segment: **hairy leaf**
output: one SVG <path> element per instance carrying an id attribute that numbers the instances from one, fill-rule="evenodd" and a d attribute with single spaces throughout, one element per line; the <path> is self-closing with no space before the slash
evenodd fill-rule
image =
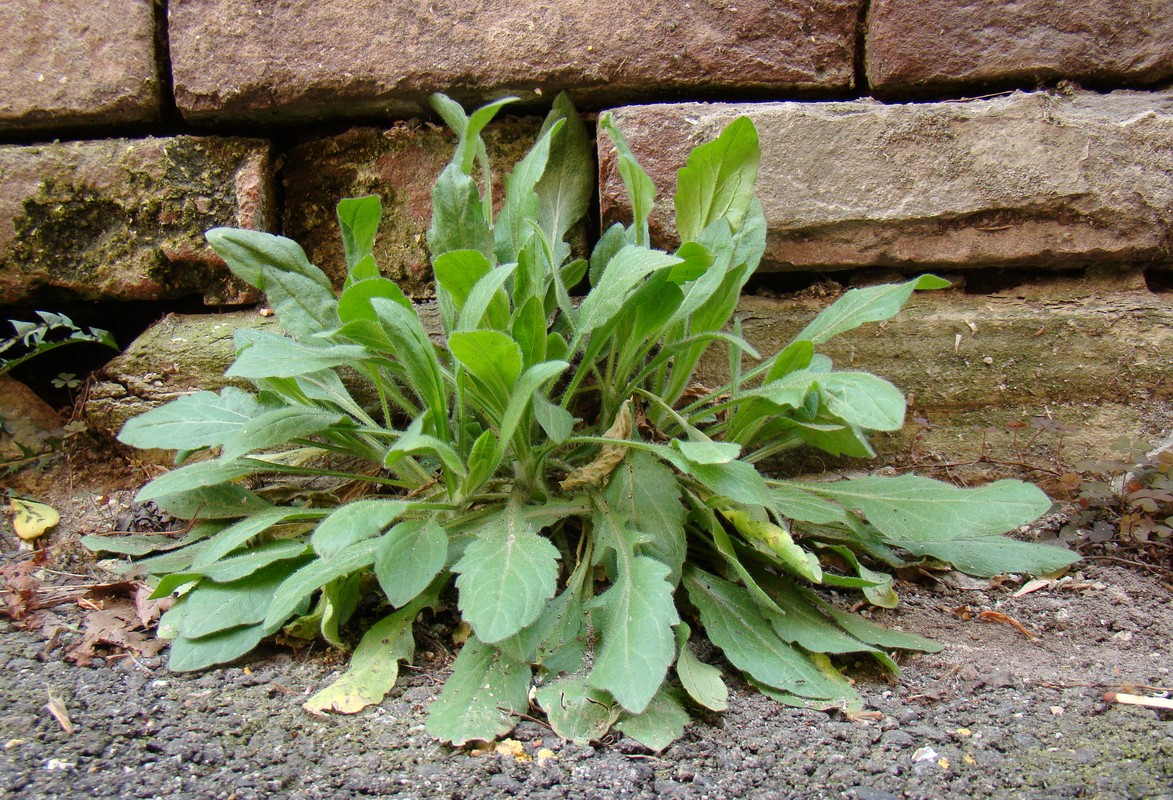
<path id="1" fill-rule="evenodd" d="M 596 611 L 602 642 L 597 652 L 589 680 L 591 685 L 609 691 L 626 710 L 636 713 L 642 712 L 660 687 L 675 656 L 674 638 L 671 627 L 680 621 L 672 598 L 673 588 L 668 580 L 670 569 L 651 557 L 638 556 L 632 560 L 630 568 L 621 572 L 613 586 L 588 606 Z"/>
<path id="2" fill-rule="evenodd" d="M 795 340 L 805 340 L 817 345 L 866 323 L 884 321 L 894 316 L 915 290 L 927 290 L 947 288 L 950 282 L 932 275 L 925 275 L 901 284 L 851 289 L 820 314 L 796 336 Z"/>
<path id="3" fill-rule="evenodd" d="M 275 591 L 265 619 L 265 625 L 275 627 L 282 624 L 294 613 L 298 606 L 315 592 L 330 581 L 372 565 L 375 557 L 376 541 L 364 540 L 349 547 L 329 561 L 319 559 L 308 564 L 286 578 Z"/>
<path id="4" fill-rule="evenodd" d="M 226 387 L 218 394 L 204 390 L 184 396 L 132 418 L 126 422 L 118 436 L 119 441 L 134 447 L 186 450 L 222 445 L 238 433 L 248 421 L 261 413 L 262 407 L 253 395 L 235 387 Z"/>
<path id="5" fill-rule="evenodd" d="M 999 535 L 1020 525 L 1031 522 L 1050 508 L 1050 501 L 1037 487 L 1020 481 L 1002 480 L 980 488 L 964 489 L 927 478 L 906 475 L 894 478 L 868 477 L 845 482 L 803 485 L 809 490 L 833 498 L 848 507 L 860 510 L 890 543 L 916 555 L 929 556 L 951 563 L 957 568 L 971 574 L 985 576 L 1006 572 L 1047 573 L 1071 564 L 1079 557 L 1061 548 L 1011 540 Z"/>
<path id="6" fill-rule="evenodd" d="M 372 253 L 374 241 L 382 213 L 381 198 L 375 194 L 363 197 L 342 199 L 338 205 L 336 211 L 342 234 L 345 258 L 349 270 L 353 271 L 357 264 Z"/>
<path id="7" fill-rule="evenodd" d="M 512 635 L 536 620 L 548 600 L 555 595 L 559 552 L 549 541 L 538 533 L 539 526 L 524 516 L 519 507 L 511 505 L 480 523 L 476 536 L 452 570 L 458 574 L 459 608 L 482 642 L 492 643 Z"/>
<path id="8" fill-rule="evenodd" d="M 724 653 L 730 662 L 763 683 L 805 697 L 831 698 L 836 696 L 836 689 L 802 651 L 795 648 L 780 638 L 746 590 L 694 567 L 685 567 L 684 580 L 690 599 L 698 608 L 708 636 Z"/>
<path id="9" fill-rule="evenodd" d="M 167 667 L 174 672 L 195 671 L 219 664 L 230 662 L 254 649 L 269 632 L 264 625 L 256 624 L 229 629 L 196 639 L 178 635 L 172 640 Z"/>
<path id="10" fill-rule="evenodd" d="M 318 691 L 303 704 L 303 708 L 312 713 L 327 711 L 346 714 L 357 713 L 367 706 L 379 703 L 396 684 L 400 660 L 409 662 L 414 658 L 415 643 L 411 627 L 421 610 L 436 603 L 436 593 L 430 593 L 404 608 L 385 617 L 368 630 L 356 648 L 346 672 L 330 685 Z"/>
<path id="11" fill-rule="evenodd" d="M 689 715 L 677 697 L 675 692 L 665 687 L 660 690 L 640 714 L 625 713 L 621 714 L 614 727 L 654 751 L 660 752 L 681 736 L 690 720 Z"/>
<path id="12" fill-rule="evenodd" d="M 531 672 L 529 666 L 510 657 L 491 645 L 483 643 L 474 635 L 465 643 L 453 665 L 453 669 L 437 699 L 431 705 L 426 723 L 427 731 L 438 739 L 460 746 L 471 740 L 492 740 L 512 729 L 516 723 L 513 714 L 527 709 Z"/>
<path id="13" fill-rule="evenodd" d="M 548 720 L 555 733 L 562 738 L 583 746 L 602 738 L 618 718 L 622 710 L 607 693 L 589 686 L 580 678 L 567 678 L 547 684 L 539 689 L 536 694 L 537 703 L 546 714 Z"/>
<path id="14" fill-rule="evenodd" d="M 275 589 L 288 576 L 288 569 L 283 564 L 273 564 L 245 578 L 227 583 L 203 582 L 187 595 L 185 616 L 178 632 L 190 640 L 238 626 L 258 624 L 264 620 Z"/>
<path id="15" fill-rule="evenodd" d="M 718 713 L 728 708 L 728 690 L 722 678 L 721 671 L 716 667 L 700 661 L 687 645 L 692 632 L 687 623 L 682 622 L 676 626 L 676 638 L 678 654 L 675 666 L 676 673 L 684 689 L 695 702 Z"/>
<path id="16" fill-rule="evenodd" d="M 447 560 L 448 542 L 444 529 L 433 519 L 420 520 L 409 520 L 398 523 L 380 539 L 374 562 L 376 576 L 389 601 L 393 606 L 402 607 L 419 595 L 443 568 Z"/>
<path id="17" fill-rule="evenodd" d="M 394 500 L 366 499 L 351 502 L 334 510 L 319 523 L 310 540 L 316 553 L 323 559 L 331 559 L 357 542 L 378 536 L 410 507 L 408 503 Z"/>
<path id="18" fill-rule="evenodd" d="M 207 232 L 206 237 L 209 243 L 236 276 L 265 293 L 284 329 L 294 336 L 299 337 L 334 328 L 339 324 L 334 290 L 327 276 L 308 261 L 303 249 L 295 242 L 284 237 L 253 230 L 216 228 Z"/>
<path id="19" fill-rule="evenodd" d="M 746 117 L 740 117 L 729 123 L 715 141 L 697 147 L 689 154 L 685 168 L 679 170 L 675 197 L 676 223 L 681 240 L 686 242 L 696 240 L 702 230 L 715 220 L 726 220 L 735 232 L 742 226 L 752 200 L 760 155 L 757 132 L 752 122 Z"/>

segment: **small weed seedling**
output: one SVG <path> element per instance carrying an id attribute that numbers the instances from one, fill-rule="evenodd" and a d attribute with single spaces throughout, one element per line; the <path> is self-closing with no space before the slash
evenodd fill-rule
<path id="1" fill-rule="evenodd" d="M 503 202 L 496 204 L 482 130 L 509 99 L 466 113 L 441 95 L 434 106 L 459 137 L 455 155 L 437 180 L 429 235 L 444 339 L 435 343 L 399 287 L 381 277 L 371 250 L 382 210 L 375 196 L 345 200 L 337 208 L 349 273 L 340 296 L 294 241 L 256 231 L 215 229 L 207 237 L 235 274 L 265 292 L 285 332 L 240 331 L 230 376 L 255 386 L 193 393 L 129 421 L 119 438 L 134 447 L 178 449 L 181 466 L 146 485 L 137 495 L 178 517 L 198 520 L 184 536 L 91 537 L 93 548 L 135 556 L 159 595 L 181 595 L 160 624 L 174 670 L 194 670 L 238 658 L 271 634 L 311 631 L 342 647 L 341 629 L 369 587 L 381 588 L 387 612 L 359 641 L 346 674 L 306 703 L 307 709 L 351 712 L 382 699 L 395 683 L 399 661 L 414 657 L 413 621 L 454 583 L 459 613 L 472 630 L 427 718 L 431 735 L 455 744 L 501 737 L 534 702 L 561 736 L 595 741 L 614 728 L 656 750 L 681 736 L 692 706 L 724 710 L 727 694 L 719 669 L 698 659 L 689 643 L 701 631 L 755 687 L 784 703 L 817 708 L 856 706 L 860 698 L 830 659 L 863 652 L 892 669 L 891 649 L 935 650 L 927 639 L 881 628 L 830 603 L 814 587 L 858 590 L 874 605 L 896 605 L 890 569 L 927 558 L 976 574 L 1056 571 L 1076 558 L 1064 549 L 1015 541 L 1000 534 L 1046 512 L 1050 502 L 1035 486 L 1011 480 L 969 490 L 914 476 L 817 484 L 770 479 L 754 465 L 774 453 L 807 444 L 835 454 L 872 455 L 865 431 L 899 429 L 906 403 L 896 386 L 865 372 L 838 370 L 816 348 L 838 334 L 893 316 L 914 290 L 947 286 L 937 277 L 847 292 L 776 355 L 762 359 L 730 323 L 742 288 L 764 251 L 765 221 L 753 192 L 760 154 L 752 121 L 735 119 L 715 141 L 696 147 L 679 173 L 673 207 L 682 245 L 673 253 L 652 248 L 647 225 L 656 190 L 607 114 L 599 123 L 614 145 L 635 218 L 604 233 L 588 260 L 573 258 L 565 234 L 584 216 L 594 183 L 589 136 L 565 96 L 558 98 L 534 146 L 505 180 Z M 726 352 L 732 380 L 711 389 L 694 385 L 693 370 L 708 347 Z M 576 303 L 569 292 L 585 279 L 591 289 Z"/>

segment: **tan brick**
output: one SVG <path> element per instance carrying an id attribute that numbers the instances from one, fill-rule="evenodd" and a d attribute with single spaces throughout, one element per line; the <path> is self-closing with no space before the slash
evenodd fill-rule
<path id="1" fill-rule="evenodd" d="M 885 105 L 870 101 L 843 103 L 692 104 L 623 107 L 614 112 L 615 120 L 659 188 L 660 199 L 652 220 L 655 238 L 669 246 L 675 238 L 670 203 L 677 171 L 694 145 L 712 138 L 737 115 L 749 115 L 759 130 L 763 160 L 757 190 L 769 225 L 765 269 L 820 270 L 878 266 L 903 268 L 1038 267 L 1109 263 L 1169 262 L 1173 227 L 1173 92 L 1121 92 L 1102 95 L 1081 92 L 1068 97 L 1031 93 L 970 102 Z M 604 223 L 628 219 L 628 207 L 609 138 L 600 135 L 601 204 Z"/>
<path id="2" fill-rule="evenodd" d="M 0 132 L 31 131 L 152 121 L 160 117 L 160 88 L 155 59 L 154 3 L 149 0 L 6 0 L 0 4 L 0 76 Z"/>

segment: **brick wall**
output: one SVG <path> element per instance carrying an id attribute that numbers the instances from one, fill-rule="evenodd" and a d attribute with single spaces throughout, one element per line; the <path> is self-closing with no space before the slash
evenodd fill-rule
<path id="1" fill-rule="evenodd" d="M 747 331 L 767 348 L 798 328 L 839 285 L 925 271 L 946 273 L 963 288 L 916 299 L 905 319 L 846 340 L 838 357 L 884 374 L 913 393 L 916 414 L 933 422 L 929 444 L 961 458 L 1014 420 L 1044 415 L 1079 424 L 1089 450 L 1122 433 L 1168 429 L 1173 319 L 1169 293 L 1173 248 L 1173 19 L 1166 0 L 725 0 L 411 2 L 289 0 L 8 0 L 0 8 L 0 305 L 11 311 L 62 304 L 206 303 L 215 310 L 256 302 L 201 241 L 204 229 L 223 224 L 282 231 L 299 240 L 328 273 L 342 263 L 331 211 L 339 197 L 378 191 L 389 211 L 378 249 L 383 269 L 421 299 L 430 293 L 422 234 L 428 223 L 431 182 L 449 155 L 450 136 L 428 123 L 427 94 L 442 90 L 469 105 L 507 93 L 522 96 L 521 113 L 537 112 L 562 89 L 587 113 L 614 108 L 616 119 L 665 196 L 686 150 L 736 114 L 750 114 L 762 135 L 763 163 L 759 192 L 769 223 L 765 272 L 743 304 Z M 111 429 L 132 409 L 191 387 L 191 371 L 170 369 L 185 351 L 151 346 L 154 330 L 106 369 L 93 394 L 91 419 Z M 167 319 L 166 337 L 225 352 L 224 318 L 194 314 Z M 601 221 L 625 214 L 607 137 L 599 137 Z M 492 127 L 489 144 L 508 163 L 536 132 L 536 121 L 517 118 Z M 652 220 L 660 241 L 673 239 L 669 218 Z"/>

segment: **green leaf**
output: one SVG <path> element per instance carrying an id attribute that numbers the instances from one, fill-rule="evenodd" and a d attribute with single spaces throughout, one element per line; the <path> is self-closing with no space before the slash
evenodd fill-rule
<path id="1" fill-rule="evenodd" d="M 372 565 L 374 561 L 377 540 L 365 540 L 352 545 L 329 561 L 319 559 L 304 566 L 284 580 L 275 591 L 265 619 L 265 626 L 276 629 L 293 615 L 299 605 L 324 585 L 335 579 Z"/>
<path id="2" fill-rule="evenodd" d="M 196 639 L 180 636 L 175 637 L 171 644 L 167 668 L 174 672 L 185 672 L 198 670 L 235 660 L 254 649 L 267 634 L 265 626 L 258 624 L 234 628 Z"/>
<path id="3" fill-rule="evenodd" d="M 589 278 L 592 286 L 597 286 L 607 265 L 621 249 L 628 244 L 625 228 L 621 223 L 615 223 L 603 233 L 591 254 L 589 265 Z"/>
<path id="4" fill-rule="evenodd" d="M 308 545 L 301 541 L 284 540 L 267 542 L 252 546 L 242 553 L 222 558 L 215 562 L 199 568 L 195 572 L 219 583 L 228 583 L 251 575 L 261 569 L 278 562 L 291 561 L 309 553 Z M 284 569 L 291 573 L 298 565 L 284 564 Z"/>
<path id="5" fill-rule="evenodd" d="M 643 534 L 642 541 L 635 547 L 638 553 L 653 557 L 669 567 L 669 582 L 674 586 L 678 583 L 687 548 L 684 530 L 685 510 L 680 501 L 680 487 L 673 472 L 649 453 L 642 451 L 629 451 L 623 462 L 613 472 L 604 494 L 608 505 L 619 517 L 630 521 L 631 525 Z"/>
<path id="6" fill-rule="evenodd" d="M 511 337 L 501 331 L 491 330 L 456 332 L 449 339 L 449 348 L 454 357 L 480 382 L 498 395 L 503 405 L 520 375 L 522 367 L 521 349 Z"/>
<path id="7" fill-rule="evenodd" d="M 241 519 L 225 527 L 208 540 L 200 555 L 192 565 L 198 570 L 211 565 L 260 534 L 276 525 L 295 518 L 312 518 L 320 512 L 310 510 L 286 507 L 269 507 Z"/>
<path id="8" fill-rule="evenodd" d="M 415 310 L 388 299 L 372 298 L 371 304 L 392 343 L 395 356 L 404 366 L 412 389 L 430 411 L 436 430 L 432 431 L 441 439 L 447 439 L 447 396 L 445 390 L 443 373 L 434 347 Z"/>
<path id="9" fill-rule="evenodd" d="M 346 263 L 349 270 L 353 271 L 356 265 L 366 257 L 372 255 L 374 241 L 382 214 L 381 198 L 375 194 L 361 197 L 343 199 L 338 203 L 336 211 L 342 234 Z"/>
<path id="10" fill-rule="evenodd" d="M 433 592 L 404 608 L 385 617 L 368 630 L 356 648 L 346 671 L 339 679 L 314 694 L 302 706 L 311 713 L 331 712 L 347 714 L 357 713 L 367 706 L 379 703 L 396 684 L 400 661 L 410 662 L 414 658 L 415 643 L 412 631 L 413 622 L 422 609 L 435 604 L 437 595 Z"/>
<path id="11" fill-rule="evenodd" d="M 323 587 L 319 601 L 322 612 L 320 622 L 320 632 L 323 639 L 336 648 L 343 650 L 349 649 L 340 632 L 340 628 L 350 619 L 357 607 L 361 594 L 361 588 L 364 577 L 360 572 L 332 580 Z"/>
<path id="12" fill-rule="evenodd" d="M 429 250 L 434 260 L 449 251 L 464 250 L 477 250 L 490 259 L 493 255 L 493 240 L 476 181 L 461 170 L 458 164 L 449 164 L 442 172 L 432 190 L 433 204 L 432 222 L 427 235 Z"/>
<path id="13" fill-rule="evenodd" d="M 827 698 L 836 696 L 836 691 L 804 653 L 782 640 L 774 630 L 746 590 L 689 565 L 682 576 L 690 599 L 698 609 L 707 634 L 713 643 L 719 646 L 731 663 L 763 683 L 805 697 Z"/>
<path id="14" fill-rule="evenodd" d="M 906 283 L 851 289 L 821 313 L 796 336 L 795 340 L 806 340 L 816 344 L 821 344 L 838 335 L 867 323 L 887 320 L 895 315 L 915 290 L 928 290 L 945 288 L 951 285 L 948 281 L 932 275 L 923 275 Z"/>
<path id="15" fill-rule="evenodd" d="M 411 302 L 394 282 L 383 278 L 370 278 L 353 283 L 347 287 L 338 299 L 338 310 L 341 321 L 347 323 L 359 321 L 376 322 L 378 317 L 371 303 L 372 299 L 377 297 L 393 301 L 409 310 L 413 307 Z"/>
<path id="16" fill-rule="evenodd" d="M 576 574 L 562 592 L 544 608 L 536 621 L 515 634 L 496 643 L 497 647 L 520 661 L 528 663 L 544 663 L 544 657 L 562 649 L 581 634 L 583 629 L 582 586 L 584 575 Z M 579 571 L 584 572 L 586 567 L 580 564 Z M 555 667 L 548 670 L 556 674 Z"/>
<path id="17" fill-rule="evenodd" d="M 672 691 L 663 687 L 655 696 L 643 712 L 636 714 L 625 713 L 621 714 L 614 727 L 654 751 L 659 752 L 663 750 L 683 735 L 685 728 L 690 721 L 690 716 Z"/>
<path id="18" fill-rule="evenodd" d="M 540 200 L 534 189 L 546 168 L 552 139 L 565 123 L 558 122 L 551 128 L 544 128 L 535 143 L 505 179 L 505 198 L 494 227 L 496 256 L 499 263 L 517 262 L 520 251 L 533 232 L 530 222 L 536 217 L 540 207 Z"/>
<path id="19" fill-rule="evenodd" d="M 252 451 L 265 449 L 315 435 L 348 419 L 344 415 L 314 407 L 287 406 L 266 411 L 250 420 L 225 444 L 220 457 L 221 462 L 230 462 Z"/>
<path id="20" fill-rule="evenodd" d="M 508 296 L 503 287 L 516 271 L 516 264 L 507 264 L 494 269 L 478 280 L 469 294 L 456 323 L 456 330 L 466 331 L 480 329 L 487 321 L 487 326 L 499 330 L 505 330 L 508 326 L 510 310 Z"/>
<path id="21" fill-rule="evenodd" d="M 634 245 L 626 245 L 607 264 L 597 284 L 583 300 L 579 308 L 578 323 L 580 334 L 585 334 L 606 324 L 623 308 L 627 296 L 648 274 L 672 267 L 682 262 L 680 258 L 665 253 Z"/>
<path id="22" fill-rule="evenodd" d="M 776 483 L 771 488 L 772 503 L 770 507 L 779 517 L 817 524 L 846 523 L 847 514 L 841 506 L 804 489 L 802 485 L 791 483 Z"/>
<path id="23" fill-rule="evenodd" d="M 739 229 L 746 217 L 753 194 L 760 156 L 757 131 L 749 117 L 738 117 L 726 127 L 716 140 L 697 147 L 690 153 L 685 166 L 678 173 L 675 201 L 677 230 L 682 241 L 694 241 L 713 220 L 725 219 L 734 231 Z"/>
<path id="24" fill-rule="evenodd" d="M 236 276 L 264 292 L 283 328 L 295 337 L 310 335 L 323 330 L 331 330 L 339 324 L 334 290 L 328 278 L 308 261 L 302 248 L 295 242 L 287 238 L 253 230 L 214 228 L 205 234 L 208 242 Z"/>
<path id="25" fill-rule="evenodd" d="M 728 690 L 722 678 L 721 671 L 716 667 L 700 661 L 687 645 L 692 632 L 687 623 L 681 622 L 676 628 L 676 637 L 678 654 L 675 666 L 676 673 L 684 689 L 695 702 L 716 712 L 724 712 L 728 706 Z"/>
<path id="26" fill-rule="evenodd" d="M 534 394 L 532 402 L 533 415 L 535 419 L 551 441 L 556 444 L 561 444 L 569 438 L 573 431 L 575 420 L 571 413 L 539 394 Z"/>
<path id="27" fill-rule="evenodd" d="M 635 158 L 623 134 L 614 123 L 611 113 L 606 111 L 599 117 L 598 125 L 611 139 L 616 149 L 619 172 L 632 205 L 633 219 L 633 227 L 636 233 L 636 244 L 649 245 L 648 220 L 656 199 L 656 189 L 654 183 Z"/>
<path id="28" fill-rule="evenodd" d="M 619 717 L 622 710 L 609 695 L 602 691 L 587 686 L 581 678 L 566 678 L 542 686 L 536 693 L 537 703 L 546 714 L 548 722 L 558 736 L 582 746 L 601 739 Z"/>
<path id="29" fill-rule="evenodd" d="M 815 595 L 783 579 L 761 570 L 756 576 L 758 583 L 785 614 L 771 615 L 770 620 L 775 631 L 786 641 L 799 645 L 811 652 L 838 654 L 857 652 L 871 652 L 874 648 L 844 631 L 834 618 L 826 614 L 821 607 L 813 602 Z"/>
<path id="30" fill-rule="evenodd" d="M 204 461 L 187 465 L 163 474 L 141 488 L 135 496 L 135 500 L 140 503 L 191 490 L 228 482 L 264 470 L 263 465 L 238 462 L 227 464 L 216 461 Z"/>
<path id="31" fill-rule="evenodd" d="M 673 600 L 673 586 L 668 581 L 670 568 L 651 557 L 637 556 L 632 560 L 629 568 L 621 571 L 612 587 L 587 606 L 596 610 L 601 641 L 589 679 L 590 685 L 609 691 L 626 710 L 636 713 L 643 712 L 663 682 L 668 668 L 676 657 L 672 627 L 680 621 Z"/>
<path id="32" fill-rule="evenodd" d="M 1001 480 L 983 487 L 964 489 L 927 478 L 906 475 L 894 478 L 870 477 L 837 483 L 811 484 L 805 488 L 861 511 L 889 543 L 916 555 L 929 556 L 951 563 L 958 569 L 971 574 L 985 576 L 1009 572 L 1048 573 L 1078 561 L 1078 555 L 1057 547 L 1016 541 L 998 535 L 1034 520 L 1050 508 L 1050 500 L 1036 486 L 1015 480 Z"/>
<path id="33" fill-rule="evenodd" d="M 833 372 L 820 376 L 818 382 L 819 392 L 829 412 L 848 423 L 871 430 L 886 431 L 899 430 L 903 424 L 906 403 L 903 393 L 891 383 L 872 374 L 861 372 Z"/>
<path id="34" fill-rule="evenodd" d="M 253 380 L 267 378 L 295 377 L 369 359 L 372 354 L 363 346 L 347 344 L 335 344 L 311 346 L 282 335 L 264 330 L 248 331 L 243 330 L 237 332 L 238 356 L 225 375 L 229 377 L 239 377 Z"/>
<path id="35" fill-rule="evenodd" d="M 467 119 L 467 125 L 462 131 L 458 131 L 461 140 L 457 151 L 460 165 L 465 173 L 471 172 L 476 156 L 484 154 L 484 146 L 480 139 L 481 132 L 492 120 L 503 107 L 520 99 L 518 97 L 508 96 L 493 101 L 475 110 Z"/>
<path id="36" fill-rule="evenodd" d="M 477 250 L 464 249 L 448 251 L 435 258 L 433 265 L 436 282 L 441 300 L 441 310 L 446 329 L 450 331 L 456 330 L 456 318 L 476 283 L 492 271 L 492 264 L 484 254 Z"/>
<path id="37" fill-rule="evenodd" d="M 671 446 L 679 450 L 684 457 L 693 463 L 704 464 L 724 464 L 734 461 L 740 455 L 741 449 L 739 444 L 732 442 L 719 442 L 705 439 L 695 441 L 673 440 Z"/>
<path id="38" fill-rule="evenodd" d="M 321 559 L 331 559 L 357 542 L 377 537 L 409 508 L 409 504 L 401 501 L 373 499 L 352 501 L 334 510 L 318 524 L 311 538 L 311 544 Z"/>
<path id="39" fill-rule="evenodd" d="M 545 360 L 547 325 L 543 301 L 535 295 L 530 297 L 515 312 L 510 329 L 513 337 L 521 349 L 523 357 L 523 366 L 530 367 Z"/>
<path id="40" fill-rule="evenodd" d="M 270 509 L 272 505 L 238 484 L 234 483 L 221 484 L 183 491 L 153 498 L 156 505 L 165 512 L 182 519 L 192 519 L 198 516 L 202 519 L 228 519 L 257 513 Z"/>
<path id="41" fill-rule="evenodd" d="M 510 437 L 514 435 L 525 411 L 538 395 L 540 388 L 549 381 L 558 376 L 570 366 L 566 361 L 549 361 L 533 366 L 525 371 L 512 389 L 504 412 L 501 418 L 499 445 L 503 448 Z M 565 425 L 566 420 L 565 416 L 557 417 L 555 413 L 556 424 Z"/>
<path id="42" fill-rule="evenodd" d="M 380 539 L 374 562 L 375 574 L 391 605 L 398 607 L 404 606 L 423 592 L 447 562 L 448 542 L 444 529 L 433 519 L 409 520 L 398 523 Z"/>
<path id="43" fill-rule="evenodd" d="M 471 740 L 492 740 L 510 731 L 516 724 L 513 714 L 527 709 L 531 674 L 530 667 L 472 636 L 461 650 L 439 696 L 431 705 L 426 723 L 427 732 L 441 740 L 460 746 Z"/>
<path id="44" fill-rule="evenodd" d="M 261 413 L 262 407 L 253 395 L 235 387 L 225 387 L 219 394 L 203 391 L 183 396 L 128 420 L 117 437 L 120 442 L 134 447 L 186 450 L 222 445 L 237 433 L 252 418 Z"/>
<path id="45" fill-rule="evenodd" d="M 177 549 L 206 538 L 220 529 L 216 524 L 195 525 L 186 535 L 176 538 L 174 533 L 131 535 L 92 534 L 81 537 L 80 543 L 92 552 L 132 556 L 141 556 L 154 552 L 163 552 Z"/>
<path id="46" fill-rule="evenodd" d="M 726 463 L 710 464 L 701 464 L 689 462 L 689 473 L 713 492 L 737 503 L 754 506 L 768 506 L 770 502 L 770 490 L 764 479 L 754 466 L 747 462 L 738 460 Z"/>
<path id="47" fill-rule="evenodd" d="M 288 569 L 285 564 L 276 563 L 245 578 L 227 583 L 202 582 L 186 596 L 186 613 L 179 631 L 181 636 L 194 639 L 243 625 L 253 625 L 263 622 L 275 589 L 288 575 Z"/>
<path id="48" fill-rule="evenodd" d="M 542 127 L 541 134 L 545 134 L 561 122 L 561 127 L 553 134 L 550 154 L 543 174 L 535 189 L 539 199 L 537 219 L 548 240 L 554 242 L 562 241 L 569 230 L 586 214 L 594 192 L 597 172 L 591 137 L 566 93 L 562 92 L 557 97 Z"/>
<path id="49" fill-rule="evenodd" d="M 536 620 L 548 600 L 555 595 L 559 553 L 556 547 L 538 533 L 539 526 L 521 513 L 522 507 L 511 505 L 481 522 L 475 537 L 452 570 L 460 575 L 455 582 L 459 592 L 459 610 L 482 642 L 492 643 L 512 635 Z"/>

